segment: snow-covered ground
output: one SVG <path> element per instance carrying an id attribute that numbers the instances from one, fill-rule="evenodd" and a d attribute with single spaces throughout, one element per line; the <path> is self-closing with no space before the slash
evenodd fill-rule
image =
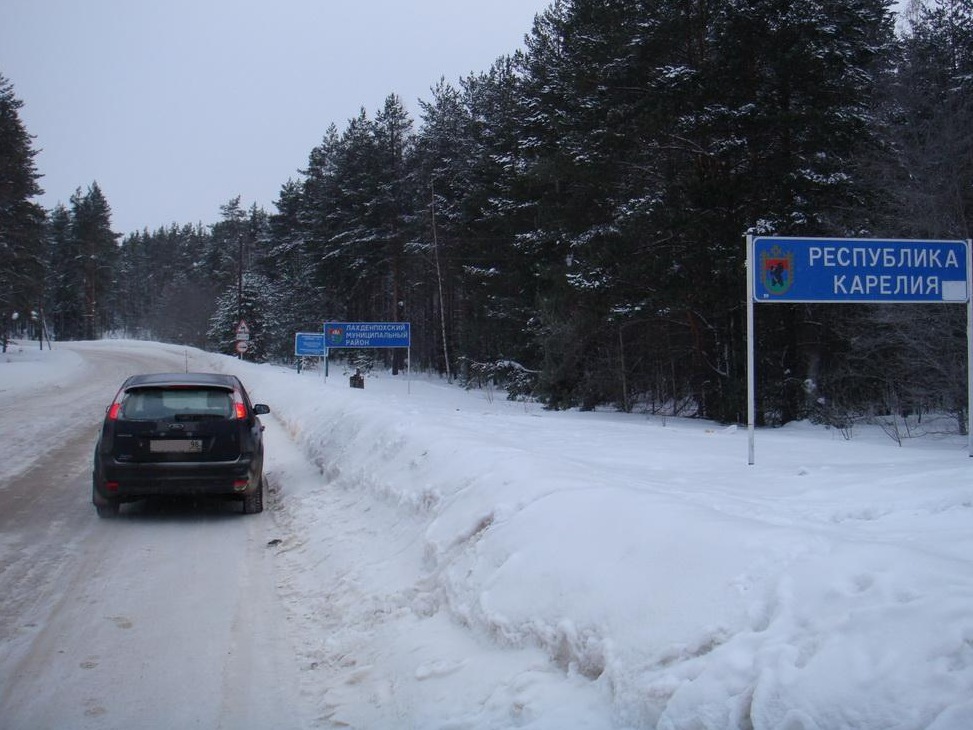
<path id="1" fill-rule="evenodd" d="M 973 465 L 964 436 L 923 437 L 897 444 L 879 430 L 857 427 L 848 435 L 805 424 L 757 432 L 755 466 L 747 466 L 746 431 L 703 422 L 611 413 L 549 412 L 535 404 L 511 403 L 498 392 L 467 392 L 438 380 L 375 375 L 358 391 L 334 365 L 331 378 L 185 350 L 192 369 L 216 369 L 240 374 L 255 400 L 272 406 L 267 425 L 268 534 L 272 535 L 278 595 L 286 609 L 282 622 L 313 727 L 407 728 L 777 728 L 802 729 L 973 728 Z M 6 393 L 43 390 L 78 377 L 85 351 L 173 350 L 173 346 L 111 341 L 17 350 L 0 359 L 0 407 Z M 29 444 L 30 431 L 6 416 L 0 422 L 0 444 Z M 65 411 L 61 428 L 76 426 L 83 416 Z M 0 461 L 0 478 L 25 465 Z"/>

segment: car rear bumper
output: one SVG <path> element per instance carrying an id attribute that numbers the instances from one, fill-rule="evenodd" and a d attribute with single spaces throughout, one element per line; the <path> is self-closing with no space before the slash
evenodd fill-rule
<path id="1" fill-rule="evenodd" d="M 106 500 L 125 501 L 155 496 L 204 495 L 243 497 L 259 487 L 260 473 L 258 461 L 251 457 L 242 457 L 236 460 L 223 462 L 170 462 L 162 464 L 130 463 L 114 461 L 105 464 L 100 474 L 96 471 L 94 483 L 95 490 Z"/>

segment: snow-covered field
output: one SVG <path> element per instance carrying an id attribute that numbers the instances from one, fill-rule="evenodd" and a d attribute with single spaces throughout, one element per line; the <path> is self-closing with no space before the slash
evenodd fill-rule
<path id="1" fill-rule="evenodd" d="M 924 437 L 898 445 L 879 430 L 857 426 L 850 436 L 803 423 L 757 433 L 755 466 L 747 466 L 746 431 L 703 422 L 611 413 L 549 412 L 534 404 L 512 403 L 496 392 L 467 392 L 438 380 L 378 374 L 357 391 L 334 365 L 330 378 L 185 350 L 192 369 L 217 369 L 241 375 L 255 401 L 271 405 L 267 431 L 268 529 L 273 541 L 278 594 L 286 610 L 281 619 L 313 727 L 409 728 L 777 728 L 802 729 L 973 728 L 973 465 L 964 436 Z M 175 349 L 171 346 L 108 341 L 19 350 L 0 358 L 0 407 L 7 392 L 41 391 L 79 377 L 85 351 Z M 30 434 L 6 416 L 0 423 L 0 443 L 29 444 Z M 0 461 L 0 478 L 24 465 Z M 60 429 L 83 416 L 64 412 Z"/>

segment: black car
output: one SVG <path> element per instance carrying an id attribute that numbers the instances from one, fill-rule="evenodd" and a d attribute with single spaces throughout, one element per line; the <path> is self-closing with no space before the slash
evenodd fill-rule
<path id="1" fill-rule="evenodd" d="M 92 500 L 100 517 L 111 517 L 118 514 L 120 504 L 153 496 L 184 495 L 208 495 L 240 500 L 245 514 L 261 513 L 263 506 L 263 428 L 257 416 L 269 413 L 269 406 L 252 403 L 241 381 L 236 376 L 211 373 L 163 373 L 137 375 L 127 378 L 108 409 L 94 456 Z"/>

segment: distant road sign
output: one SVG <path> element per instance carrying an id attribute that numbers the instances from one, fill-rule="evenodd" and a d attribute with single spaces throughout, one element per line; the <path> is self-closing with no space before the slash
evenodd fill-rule
<path id="1" fill-rule="evenodd" d="M 236 335 L 236 340 L 249 340 L 250 334 L 249 327 L 245 321 L 241 319 L 235 331 Z"/>
<path id="2" fill-rule="evenodd" d="M 309 356 L 324 357 L 326 353 L 325 337 L 323 332 L 318 332 L 314 333 L 295 333 L 295 356 Z"/>
<path id="3" fill-rule="evenodd" d="M 236 352 L 241 354 L 246 352 L 249 348 L 249 342 L 245 340 L 238 340 L 235 344 L 235 348 Z"/>
<path id="4" fill-rule="evenodd" d="M 760 303 L 781 302 L 835 303 L 866 302 L 910 303 L 933 302 L 963 303 L 969 299 L 967 241 L 839 239 L 771 237 L 755 237 L 753 241 L 753 300 Z"/>
<path id="5" fill-rule="evenodd" d="M 325 347 L 330 348 L 409 348 L 411 344 L 411 333 L 410 322 L 329 322 L 324 325 Z"/>

